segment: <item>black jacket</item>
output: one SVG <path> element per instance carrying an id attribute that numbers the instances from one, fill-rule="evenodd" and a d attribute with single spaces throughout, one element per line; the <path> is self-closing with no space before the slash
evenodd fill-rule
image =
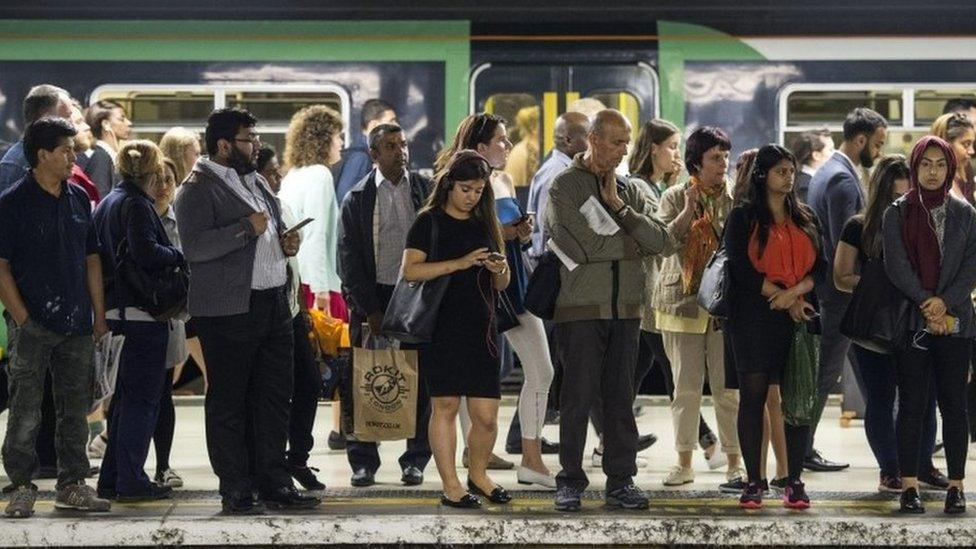
<path id="1" fill-rule="evenodd" d="M 365 317 L 372 313 L 383 312 L 383 307 L 376 293 L 376 267 L 373 238 L 373 217 L 376 200 L 375 167 L 352 188 L 342 202 L 338 246 L 338 272 L 342 282 L 343 295 L 348 305 L 357 313 Z M 416 211 L 423 205 L 432 189 L 432 184 L 429 179 L 414 172 L 408 172 L 412 201 Z"/>

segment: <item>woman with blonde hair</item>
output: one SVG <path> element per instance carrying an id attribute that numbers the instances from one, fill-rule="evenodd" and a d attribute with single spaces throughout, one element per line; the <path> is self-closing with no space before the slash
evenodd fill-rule
<path id="1" fill-rule="evenodd" d="M 152 141 L 136 140 L 123 144 L 115 162 L 123 181 L 105 197 L 93 214 L 101 245 L 100 253 L 105 282 L 106 319 L 112 332 L 125 337 L 109 421 L 109 435 L 98 483 L 99 496 L 127 502 L 168 498 L 172 488 L 152 483 L 143 470 L 155 429 L 167 378 L 166 359 L 169 336 L 169 322 L 155 319 L 145 308 L 147 298 L 116 275 L 120 252 L 145 273 L 153 273 L 184 264 L 183 254 L 170 240 L 154 208 L 154 196 L 158 187 L 164 184 L 165 170 L 162 153 Z"/>
<path id="2" fill-rule="evenodd" d="M 201 153 L 200 135 L 183 127 L 173 127 L 162 136 L 159 146 L 164 156 L 172 162 L 174 166 L 177 186 L 181 185 L 189 174 Z"/>

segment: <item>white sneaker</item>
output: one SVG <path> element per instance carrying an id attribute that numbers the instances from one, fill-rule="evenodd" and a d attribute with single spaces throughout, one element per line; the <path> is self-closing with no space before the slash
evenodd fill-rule
<path id="1" fill-rule="evenodd" d="M 593 468 L 602 468 L 602 453 L 595 449 L 591 457 L 591 464 Z M 635 456 L 635 463 L 637 468 L 644 468 L 648 467 L 648 463 L 647 459 L 639 455 Z"/>
<path id="2" fill-rule="evenodd" d="M 158 485 L 173 488 L 179 488 L 183 486 L 183 481 L 176 471 L 171 468 L 169 468 L 164 471 L 156 475 L 154 480 Z"/>
<path id="3" fill-rule="evenodd" d="M 664 486 L 680 486 L 686 484 L 693 483 L 695 477 L 694 470 L 690 468 L 686 469 L 680 466 L 674 466 L 666 476 L 663 481 Z"/>
<path id="4" fill-rule="evenodd" d="M 519 466 L 517 469 L 517 483 L 524 485 L 528 485 L 535 484 L 547 488 L 556 489 L 556 481 L 554 476 L 550 474 L 548 475 L 535 471 L 526 467 Z"/>
<path id="5" fill-rule="evenodd" d="M 708 466 L 709 470 L 713 471 L 726 466 L 728 462 L 727 457 L 725 453 L 716 448 L 714 452 L 711 455 L 705 454 L 705 460 Z"/>
<path id="6" fill-rule="evenodd" d="M 100 459 L 104 457 L 105 452 L 107 445 L 107 438 L 105 438 L 104 434 L 99 434 L 94 437 L 87 447 L 87 454 L 90 459 Z"/>

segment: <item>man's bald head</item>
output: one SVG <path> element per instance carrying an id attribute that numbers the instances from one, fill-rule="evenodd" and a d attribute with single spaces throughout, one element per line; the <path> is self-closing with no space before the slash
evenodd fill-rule
<path id="1" fill-rule="evenodd" d="M 587 140 L 589 145 L 588 154 L 595 169 L 602 171 L 611 171 L 615 169 L 627 154 L 632 131 L 630 122 L 618 111 L 614 109 L 606 109 L 599 112 L 593 117 Z"/>
<path id="2" fill-rule="evenodd" d="M 586 115 L 576 112 L 568 112 L 561 115 L 557 118 L 554 130 L 554 134 L 555 148 L 566 155 L 571 157 L 586 150 L 587 145 L 586 138 L 590 125 L 589 119 Z"/>

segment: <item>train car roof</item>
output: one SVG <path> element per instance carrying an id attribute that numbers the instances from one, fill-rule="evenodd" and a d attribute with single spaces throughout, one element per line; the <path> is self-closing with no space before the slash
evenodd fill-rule
<path id="1" fill-rule="evenodd" d="M 972 35 L 976 11 L 976 2 L 960 2 L 956 0 L 930 0 L 925 3 L 914 0 L 822 0 L 811 2 L 807 0 L 659 0 L 648 2 L 613 0 L 538 0 L 530 3 L 523 0 L 493 0 L 489 2 L 465 0 L 413 0 L 409 2 L 380 0 L 170 0 L 164 4 L 155 0 L 79 0 L 68 3 L 61 0 L 1 0 L 0 19 L 269 20 L 421 20 L 460 19 L 472 21 L 472 39 L 501 35 L 654 35 L 654 21 L 665 20 L 704 25 L 736 36 L 859 35 Z"/>

